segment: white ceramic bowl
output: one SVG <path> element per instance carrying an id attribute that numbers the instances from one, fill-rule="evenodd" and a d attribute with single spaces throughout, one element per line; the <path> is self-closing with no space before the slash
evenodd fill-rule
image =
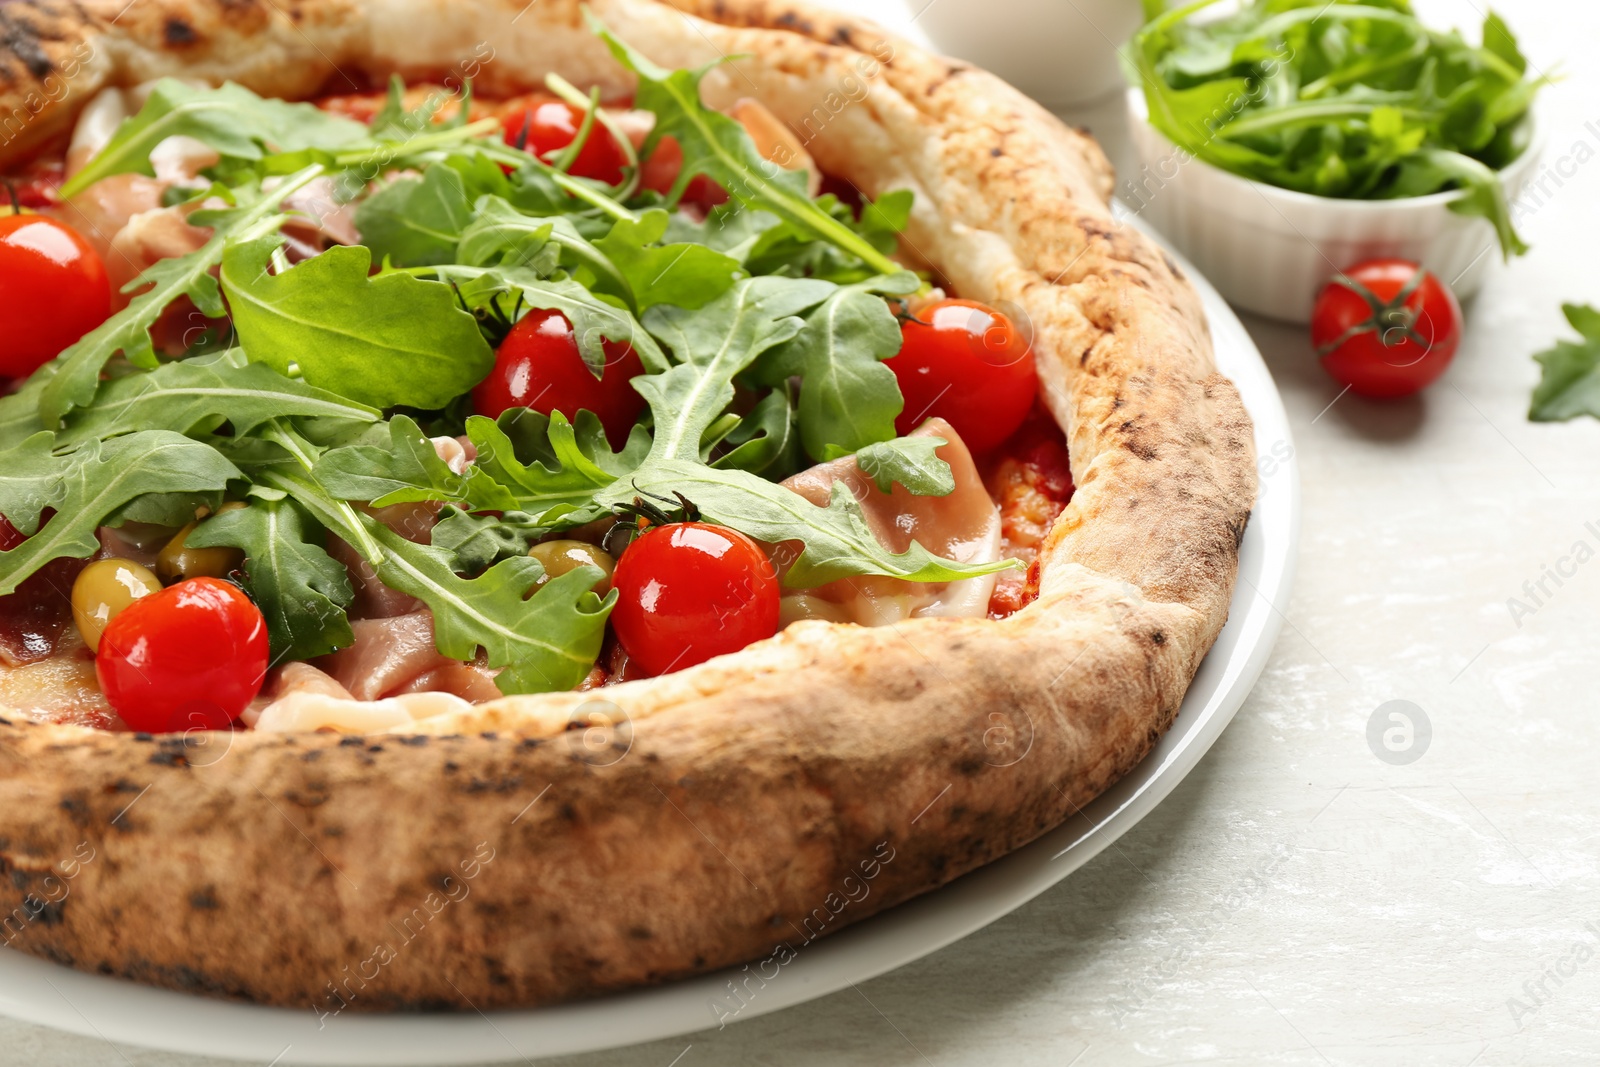
<path id="1" fill-rule="evenodd" d="M 1140 0 L 907 0 L 907 9 L 938 50 L 969 61 L 993 73 L 1048 107 L 1059 107 L 1100 97 L 1125 84 L 1116 53 L 1143 21 Z"/>
<path id="2" fill-rule="evenodd" d="M 1464 194 L 1456 191 L 1396 200 L 1346 200 L 1305 194 L 1242 178 L 1183 153 L 1148 122 L 1143 89 L 1128 91 L 1130 135 L 1141 169 L 1118 182 L 1118 195 L 1184 253 L 1234 306 L 1282 321 L 1308 322 L 1317 293 L 1336 272 L 1375 256 L 1395 256 L 1418 262 L 1449 284 L 1459 298 L 1466 299 L 1480 287 L 1489 264 L 1501 255 L 1494 229 L 1486 219 L 1457 214 L 1448 206 Z M 1543 141 L 1538 125 L 1528 149 L 1500 174 L 1513 204 L 1534 169 Z"/>

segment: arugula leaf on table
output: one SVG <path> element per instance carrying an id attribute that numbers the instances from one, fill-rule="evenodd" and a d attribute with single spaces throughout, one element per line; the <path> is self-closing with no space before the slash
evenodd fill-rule
<path id="1" fill-rule="evenodd" d="M 620 452 L 612 452 L 598 418 L 592 412 L 579 411 L 574 425 L 559 411 L 547 416 L 531 409 L 514 409 L 503 414 L 498 421 L 475 415 L 467 420 L 466 430 L 477 451 L 474 468 L 509 493 L 512 502 L 493 510 L 518 510 L 539 522 L 569 525 L 575 512 L 585 520 L 599 516 L 585 510 L 599 491 L 627 477 L 642 464 L 649 447 L 648 433 L 637 425 Z"/>
<path id="2" fill-rule="evenodd" d="M 667 304 L 693 310 L 703 306 L 726 292 L 740 275 L 741 267 L 738 261 L 701 244 L 693 243 L 658 244 L 668 228 L 668 212 L 653 208 L 636 221 L 618 220 L 608 235 L 594 243 L 596 248 L 607 256 L 629 283 L 630 302 L 636 313 L 658 304 Z"/>
<path id="3" fill-rule="evenodd" d="M 151 370 L 158 364 L 148 330 L 172 302 L 186 296 L 208 317 L 223 317 L 227 312 L 211 269 L 221 262 L 228 244 L 271 232 L 287 217 L 277 213 L 282 201 L 323 173 L 320 165 L 313 165 L 281 181 L 269 192 L 238 190 L 234 206 L 225 210 L 193 212 L 188 221 L 193 225 L 212 227 L 212 236 L 200 249 L 183 256 L 159 261 L 123 288 L 125 292 L 138 292 L 129 305 L 72 345 L 37 373 L 50 376 L 40 388 L 40 419 L 46 428 L 56 428 L 67 413 L 92 401 L 99 386 L 101 371 L 119 351 L 136 366 Z"/>
<path id="4" fill-rule="evenodd" d="M 1541 379 L 1533 394 L 1529 414 L 1530 421 L 1565 421 L 1584 414 L 1600 419 L 1600 310 L 1588 305 L 1564 304 L 1563 311 L 1566 319 L 1582 338 L 1577 342 L 1562 340 L 1534 357 L 1542 369 Z"/>
<path id="5" fill-rule="evenodd" d="M 155 174 L 150 159 L 151 150 L 168 137 L 182 135 L 199 139 L 227 159 L 261 160 L 269 151 L 293 152 L 311 149 L 334 150 L 366 141 L 371 137 L 364 124 L 320 110 L 315 105 L 264 98 L 230 81 L 218 88 L 198 88 L 169 77 L 157 83 L 139 113 L 125 120 L 105 146 L 62 187 L 61 195 L 70 198 L 100 179 L 123 173 Z"/>
<path id="6" fill-rule="evenodd" d="M 802 376 L 798 415 L 801 439 L 807 453 L 817 460 L 854 452 L 867 445 L 895 438 L 895 420 L 905 406 L 895 373 L 882 362 L 900 352 L 901 326 L 882 296 L 914 293 L 920 284 L 915 275 L 903 272 L 836 289 L 816 308 L 807 314 L 805 324 L 795 337 L 770 355 L 757 370 L 768 383 L 797 374 Z"/>
<path id="7" fill-rule="evenodd" d="M 476 510 L 502 510 L 516 507 L 518 501 L 477 464 L 467 466 L 465 473 L 457 474 L 439 456 L 433 444 L 412 418 L 397 414 L 387 423 L 388 441 L 382 445 L 359 444 L 330 449 L 317 460 L 311 474 L 337 499 L 366 502 L 380 508 L 399 503 L 431 500 L 468 503 Z"/>
<path id="8" fill-rule="evenodd" d="M 333 419 L 372 424 L 381 418 L 377 410 L 280 374 L 263 363 L 248 363 L 242 351 L 232 350 L 214 356 L 167 363 L 148 373 L 127 374 L 104 383 L 92 406 L 76 411 L 56 437 L 57 450 L 74 447 L 90 439 L 102 439 L 137 430 L 162 429 L 188 434 L 214 431 L 226 421 L 235 435 L 246 435 L 267 420 L 284 416 Z"/>
<path id="9" fill-rule="evenodd" d="M 682 149 L 683 164 L 669 200 L 675 202 L 695 174 L 706 174 L 727 189 L 731 196 L 750 207 L 762 209 L 860 258 L 878 273 L 893 274 L 899 268 L 868 240 L 818 207 L 808 195 L 805 174 L 787 170 L 764 159 L 743 127 L 734 119 L 705 106 L 700 97 L 700 81 L 711 68 L 671 70 L 661 68 L 617 38 L 592 13 L 587 15 L 591 26 L 605 42 L 616 59 L 638 76 L 635 106 L 654 112 L 657 121 L 646 142 L 644 156 L 667 134 L 675 138 Z"/>
<path id="10" fill-rule="evenodd" d="M 949 464 L 937 455 L 937 449 L 949 443 L 943 438 L 930 435 L 916 435 L 870 444 L 860 449 L 855 455 L 857 467 L 874 481 L 880 491 L 888 493 L 896 482 L 913 494 L 923 496 L 946 496 L 955 489 L 954 476 Z"/>
<path id="11" fill-rule="evenodd" d="M 355 596 L 345 567 L 325 552 L 325 532 L 290 500 L 255 499 L 243 508 L 220 512 L 200 524 L 186 539 L 190 547 L 234 547 L 244 552 L 246 588 L 266 619 L 273 663 L 307 659 L 350 646 L 354 638 L 346 613 Z"/>
<path id="12" fill-rule="evenodd" d="M 99 550 L 95 529 L 127 504 L 146 494 L 187 493 L 221 490 L 233 479 L 241 477 L 239 470 L 213 448 L 170 431 L 153 430 L 128 434 L 103 443 L 93 440 L 66 456 L 54 454 L 54 435 L 44 431 L 0 454 L 0 512 L 28 539 L 12 550 L 0 552 L 0 595 L 14 591 L 18 584 L 46 563 L 58 558 L 87 558 Z M 42 513 L 48 507 L 57 513 L 40 528 Z"/>
<path id="13" fill-rule="evenodd" d="M 337 246 L 276 276 L 268 272 L 269 259 L 281 240 L 275 235 L 231 245 L 223 258 L 221 277 L 240 342 L 252 361 L 263 362 L 285 375 L 293 364 L 308 383 L 380 409 L 400 405 L 422 409 L 441 408 L 476 384 L 492 369 L 494 357 L 473 316 L 460 308 L 450 287 L 395 271 L 369 278 L 371 252 L 363 246 Z"/>

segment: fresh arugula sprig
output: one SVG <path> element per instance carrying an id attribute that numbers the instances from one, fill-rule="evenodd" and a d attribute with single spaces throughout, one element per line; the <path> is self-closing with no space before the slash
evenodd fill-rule
<path id="1" fill-rule="evenodd" d="M 1580 335 L 1580 341 L 1559 340 L 1551 348 L 1533 356 L 1541 367 L 1541 379 L 1533 394 L 1528 418 L 1537 422 L 1562 421 L 1585 415 L 1600 418 L 1600 310 L 1588 305 L 1563 304 L 1563 312 L 1568 322 Z"/>
<path id="2" fill-rule="evenodd" d="M 191 225 L 212 227 L 212 235 L 202 247 L 186 255 L 157 262 L 124 287 L 124 292 L 137 292 L 131 303 L 36 372 L 39 418 L 46 428 L 55 429 L 69 412 L 93 401 L 104 367 L 119 353 L 139 368 L 152 369 L 158 364 L 149 331 L 166 307 L 187 296 L 205 316 L 223 317 L 226 313 L 217 280 L 212 274 L 230 244 L 274 232 L 288 218 L 278 210 L 283 201 L 324 173 L 320 164 L 313 164 L 276 183 L 270 190 L 246 188 L 232 191 L 233 205 L 227 209 L 196 211 L 188 218 Z"/>
<path id="3" fill-rule="evenodd" d="M 1177 146 L 1216 166 L 1260 181 L 1315 195 L 1360 199 L 1414 197 L 1449 189 L 1466 190 L 1451 209 L 1490 220 L 1506 257 L 1527 251 L 1513 226 L 1499 171 L 1523 153 L 1530 137 L 1529 106 L 1546 77 L 1528 77 L 1526 61 L 1505 22 L 1492 13 L 1485 18 L 1481 47 L 1470 46 L 1457 33 L 1431 30 L 1413 15 L 1408 0 L 1368 0 L 1362 4 L 1313 0 L 1248 0 L 1236 12 L 1217 18 L 1195 18 L 1218 0 L 1197 0 L 1157 14 L 1132 38 L 1131 77 L 1143 87 L 1151 123 Z"/>

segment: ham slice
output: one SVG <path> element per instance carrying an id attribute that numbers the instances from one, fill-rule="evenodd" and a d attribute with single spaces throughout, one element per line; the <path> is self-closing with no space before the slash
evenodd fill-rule
<path id="1" fill-rule="evenodd" d="M 906 551 L 914 540 L 935 555 L 968 563 L 991 562 L 999 558 L 1001 519 L 967 448 L 947 422 L 932 418 L 912 433 L 916 436 L 938 436 L 946 441 L 937 454 L 951 466 L 956 488 L 944 497 L 916 496 L 897 483 L 886 494 L 848 457 L 811 467 L 781 483 L 818 505 L 827 506 L 834 482 L 844 482 L 861 505 L 867 525 L 881 544 L 895 553 Z M 984 617 L 996 577 L 992 575 L 948 583 L 914 583 L 882 576 L 847 577 L 812 589 L 784 591 L 781 607 L 782 623 L 811 619 L 884 626 L 915 617 Z M 796 548 L 783 544 L 774 554 L 781 566 Z"/>
<path id="2" fill-rule="evenodd" d="M 424 692 L 447 692 L 469 701 L 492 699 L 500 695 L 492 680 L 495 673 L 480 663 L 463 663 L 440 654 L 435 645 L 432 613 L 422 610 L 391 618 L 358 620 L 352 624 L 355 639 L 353 645 L 318 660 L 318 667 L 356 699 L 369 701 L 395 695 Z"/>

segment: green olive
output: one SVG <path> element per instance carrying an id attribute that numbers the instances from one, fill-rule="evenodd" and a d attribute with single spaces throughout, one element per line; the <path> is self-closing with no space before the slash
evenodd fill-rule
<path id="1" fill-rule="evenodd" d="M 597 594 L 604 596 L 611 589 L 611 578 L 615 565 L 615 559 L 603 550 L 586 542 L 574 540 L 554 540 L 533 545 L 528 554 L 538 560 L 545 567 L 545 575 L 539 579 L 538 585 L 583 566 L 594 566 L 605 574 L 593 587 Z"/>
<path id="2" fill-rule="evenodd" d="M 244 555 L 240 550 L 228 547 L 191 548 L 187 546 L 187 539 L 198 523 L 191 522 L 177 533 L 159 553 L 156 562 L 156 570 L 162 581 L 169 584 L 196 577 L 223 578 L 243 564 Z"/>
<path id="3" fill-rule="evenodd" d="M 156 575 L 140 564 L 125 559 L 109 558 L 89 563 L 79 574 L 72 587 L 71 599 L 74 622 L 87 647 L 96 651 L 104 630 L 115 617 L 135 600 L 160 590 L 163 586 Z"/>

